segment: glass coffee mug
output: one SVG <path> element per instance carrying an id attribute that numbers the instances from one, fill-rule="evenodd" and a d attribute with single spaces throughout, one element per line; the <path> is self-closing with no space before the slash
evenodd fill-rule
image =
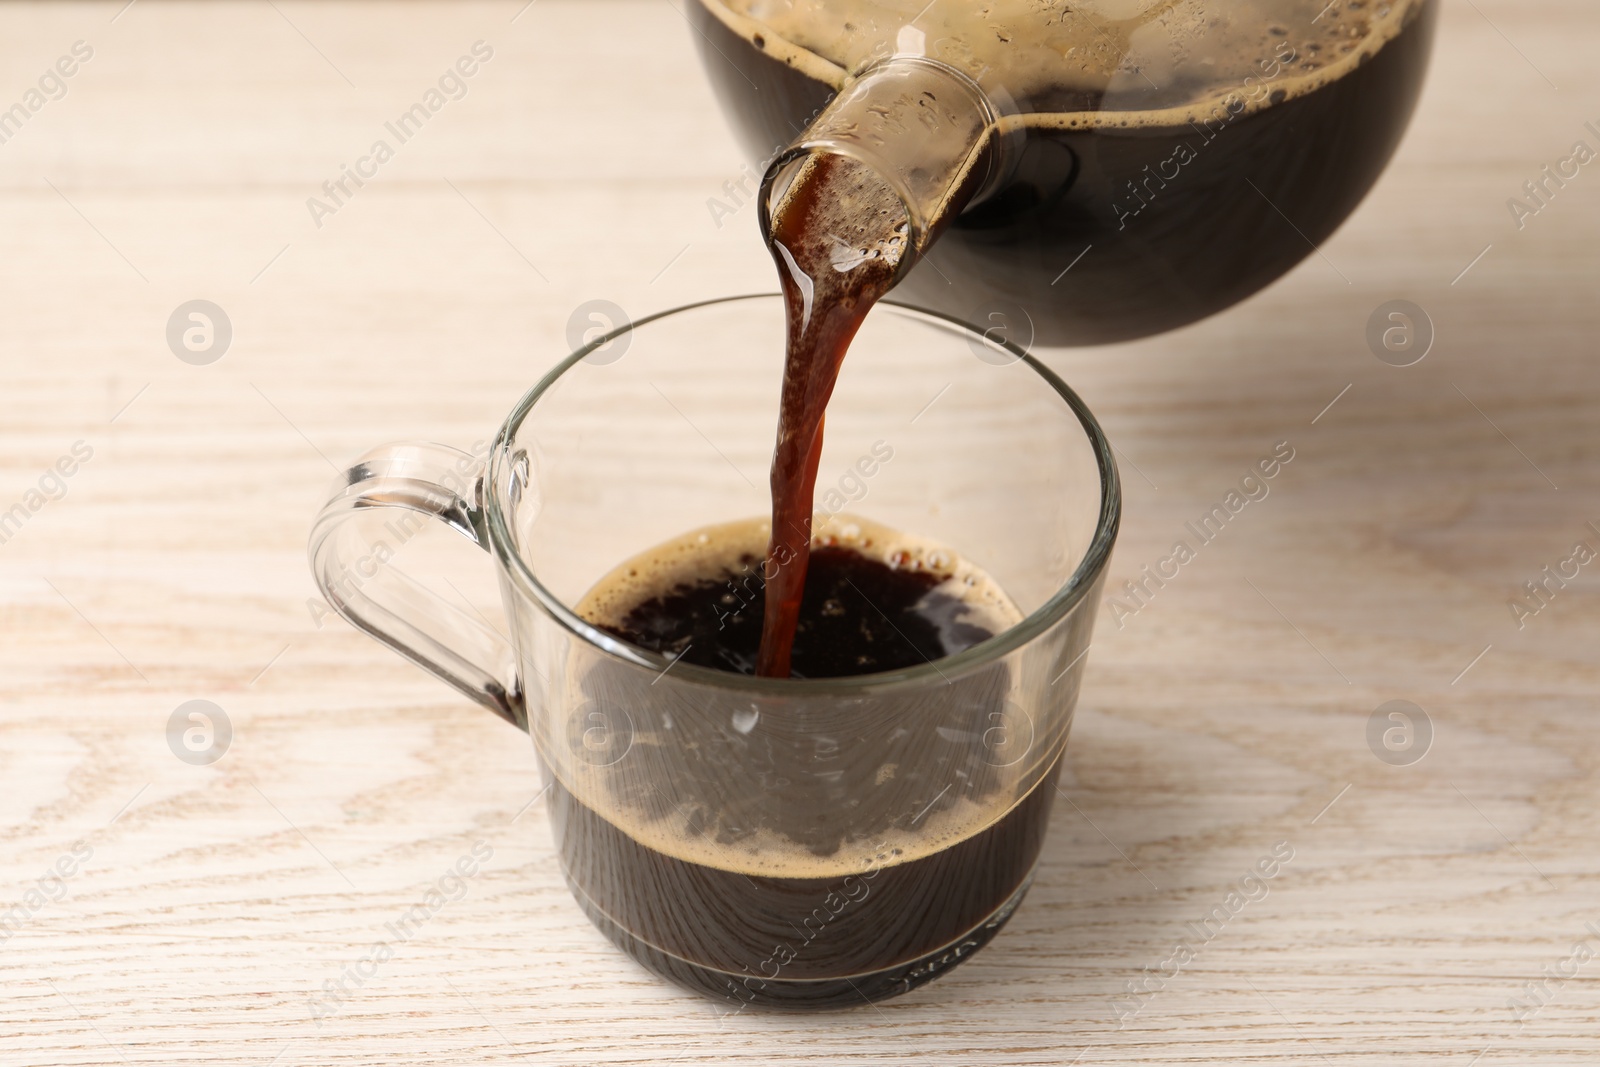
<path id="1" fill-rule="evenodd" d="M 885 304 L 860 331 L 829 406 L 816 505 L 836 526 L 857 516 L 947 546 L 996 580 L 1021 612 L 1021 622 L 961 652 L 905 670 L 818 680 L 756 678 L 695 666 L 622 642 L 573 610 L 598 580 L 645 550 L 711 524 L 764 517 L 784 346 L 782 299 L 775 295 L 720 299 L 658 314 L 606 334 L 569 356 L 518 403 L 483 460 L 437 444 L 399 444 L 368 452 L 339 482 L 310 535 L 311 567 L 326 598 L 348 620 L 533 736 L 566 880 L 589 918 L 620 947 L 659 975 L 730 1004 L 797 1009 L 846 1007 L 903 993 L 946 972 L 994 937 L 1029 888 L 1046 828 L 1121 507 L 1111 448 L 1087 407 L 1060 379 L 1017 347 L 936 315 Z M 509 623 L 507 638 L 431 593 L 376 549 L 417 516 L 434 516 L 493 555 Z"/>

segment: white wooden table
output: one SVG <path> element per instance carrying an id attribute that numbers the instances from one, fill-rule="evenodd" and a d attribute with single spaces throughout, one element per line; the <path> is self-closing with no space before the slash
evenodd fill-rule
<path id="1" fill-rule="evenodd" d="M 1241 308 L 1170 337 L 1049 357 L 1098 411 L 1123 455 L 1128 501 L 1112 584 L 1134 576 L 1278 440 L 1297 452 L 1272 489 L 1122 628 L 1103 615 L 1041 874 L 1024 908 L 993 946 L 943 981 L 903 1000 L 823 1018 L 732 1018 L 640 971 L 587 924 L 560 881 L 526 740 L 336 620 L 315 617 L 304 537 L 335 466 L 390 438 L 472 443 L 564 349 L 568 315 L 582 300 L 607 297 L 635 314 L 748 288 L 769 271 L 750 210 L 716 226 L 705 204 L 742 165 L 698 70 L 683 21 L 669 0 L 448 4 L 116 3 L 0 7 L 0 108 L 11 105 L 80 40 L 93 52 L 0 148 L 0 510 L 23 505 L 0 556 L 0 923 L 0 1061 L 6 1064 L 711 1063 L 1166 1064 L 1591 1064 L 1600 1059 L 1600 962 L 1573 957 L 1575 941 L 1600 954 L 1600 599 L 1592 564 L 1519 629 L 1507 602 L 1582 539 L 1598 548 L 1600 169 L 1587 168 L 1519 232 L 1505 204 L 1600 119 L 1599 14 L 1587 0 L 1447 0 L 1433 77 L 1401 156 L 1360 212 L 1322 251 L 1295 273 Z M 447 105 L 317 226 L 307 205 L 480 39 L 492 52 Z M 324 1020 L 312 1003 L 479 841 L 491 858 Z M 1404 370 L 1374 360 L 1361 335 L 1374 307 L 1400 297 L 1422 304 L 1438 329 L 1430 357 Z M 1294 851 L 1278 878 L 1173 974 L 1170 947 L 1279 841 Z M 175 307 L 197 298 L 224 308 L 234 334 L 223 358 L 202 367 L 175 359 L 164 334 Z M 1424 708 L 1435 736 L 1421 763 L 1386 765 L 1366 741 L 1373 710 L 1397 698 Z M 168 747 L 168 717 L 190 699 L 224 708 L 234 737 L 219 762 L 190 766 Z M 1511 1004 L 1546 969 L 1571 971 L 1520 1024 Z M 1119 999 L 1149 968 L 1167 973 L 1119 1024 Z"/>

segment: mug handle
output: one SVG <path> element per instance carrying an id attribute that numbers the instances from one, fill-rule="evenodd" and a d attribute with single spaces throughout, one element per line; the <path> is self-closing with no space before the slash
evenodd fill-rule
<path id="1" fill-rule="evenodd" d="M 505 637 L 440 597 L 390 562 L 400 547 L 424 527 L 426 518 L 438 520 L 484 550 L 490 549 L 483 509 L 487 465 L 483 459 L 451 447 L 427 443 L 397 443 L 370 450 L 339 478 L 313 525 L 308 548 L 313 577 L 329 605 L 348 622 L 516 726 L 527 730 L 526 708 L 517 673 L 514 648 Z"/>

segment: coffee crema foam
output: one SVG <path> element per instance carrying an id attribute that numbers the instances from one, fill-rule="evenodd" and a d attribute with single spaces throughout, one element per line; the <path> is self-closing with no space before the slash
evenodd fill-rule
<path id="1" fill-rule="evenodd" d="M 1026 797 L 1005 793 L 995 804 L 979 804 L 963 798 L 945 812 L 930 818 L 916 831 L 888 828 L 866 840 L 847 844 L 831 855 L 819 856 L 800 848 L 783 835 L 763 830 L 733 844 L 682 834 L 667 820 L 645 820 L 629 818 L 592 792 L 588 795 L 571 790 L 571 784 L 564 776 L 561 783 L 587 806 L 642 846 L 682 861 L 746 876 L 794 879 L 835 879 L 921 860 L 962 843 L 995 825 Z"/>
<path id="2" fill-rule="evenodd" d="M 1025 110 L 1001 117 L 998 133 L 1030 127 L 1075 129 L 1167 127 L 1211 120 L 1221 113 L 1235 118 L 1306 94 L 1335 81 L 1369 59 L 1410 24 L 1428 0 L 1233 0 L 1226 5 L 1186 0 L 938 0 L 924 9 L 923 0 L 697 0 L 709 13 L 767 55 L 836 90 L 868 66 L 893 54 L 907 24 L 923 33 L 926 54 L 965 72 L 998 99 L 1008 96 Z M 1027 110 L 1031 99 L 1063 91 L 1092 96 L 1094 105 L 1071 111 Z M 1294 55 L 1276 74 L 1264 78 L 1262 64 L 1276 64 L 1285 42 Z"/>
<path id="3" fill-rule="evenodd" d="M 573 609 L 578 615 L 596 626 L 619 626 L 632 609 L 683 584 L 722 576 L 739 581 L 758 574 L 770 539 L 770 521 L 755 518 L 701 528 L 654 547 L 626 561 L 598 581 Z M 997 634 L 1022 621 L 1022 613 L 989 574 L 962 558 L 954 550 L 928 538 L 910 535 L 865 518 L 842 513 L 830 516 L 819 514 L 813 520 L 812 546 L 847 548 L 892 567 L 937 575 L 945 579 L 931 590 L 961 601 L 966 611 L 960 621 L 975 623 Z"/>
<path id="4" fill-rule="evenodd" d="M 575 760 L 551 766 L 574 796 L 641 845 L 680 860 L 739 874 L 800 879 L 835 879 L 912 862 L 943 851 L 990 828 L 1009 813 L 1028 791 L 1015 789 L 1029 762 L 996 773 L 992 790 L 977 803 L 963 796 L 906 830 L 891 826 L 893 808 L 884 808 L 884 829 L 849 842 L 828 856 L 814 854 L 779 832 L 761 830 L 730 843 L 684 831 L 683 819 L 665 811 L 654 818 L 644 818 L 614 801 L 614 776 L 668 774 L 678 754 L 671 735 L 638 733 L 629 754 L 613 765 L 595 768 Z M 575 606 L 576 613 L 594 625 L 615 625 L 637 606 L 684 583 L 726 575 L 733 579 L 758 572 L 769 541 L 769 521 L 755 518 L 704 527 L 642 552 L 605 575 Z M 944 576 L 934 590 L 959 597 L 965 609 L 961 618 L 1000 633 L 1023 621 L 1023 613 L 988 574 L 946 546 L 858 516 L 818 514 L 814 521 L 813 545 L 847 547 L 891 566 Z M 908 770 L 894 763 L 852 767 L 851 778 L 881 785 Z"/>

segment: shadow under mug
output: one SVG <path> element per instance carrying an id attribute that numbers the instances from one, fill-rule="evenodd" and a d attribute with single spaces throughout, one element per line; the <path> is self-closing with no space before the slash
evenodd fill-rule
<path id="1" fill-rule="evenodd" d="M 553 829 L 568 885 L 594 924 L 655 973 L 731 1005 L 791 1008 L 847 1007 L 905 992 L 949 970 L 993 937 L 1026 893 L 1044 836 L 1121 508 L 1112 449 L 1084 403 L 1052 372 L 1011 343 L 934 314 L 885 303 L 859 331 L 829 406 L 815 509 L 845 524 L 855 515 L 948 546 L 996 580 L 1024 615 L 1021 622 L 964 651 L 908 670 L 821 680 L 758 679 L 679 662 L 621 641 L 577 616 L 572 606 L 619 563 L 708 524 L 764 517 L 784 348 L 782 299 L 768 295 L 712 300 L 655 315 L 599 336 L 548 373 L 514 408 L 484 459 L 435 444 L 400 444 L 372 450 L 342 477 L 311 531 L 310 565 L 327 601 L 350 622 L 532 735 L 545 783 Z M 510 631 L 506 637 L 438 597 L 392 563 L 394 530 L 420 524 L 437 518 L 493 556 Z M 728 605 L 742 608 L 752 586 L 730 574 Z"/>

